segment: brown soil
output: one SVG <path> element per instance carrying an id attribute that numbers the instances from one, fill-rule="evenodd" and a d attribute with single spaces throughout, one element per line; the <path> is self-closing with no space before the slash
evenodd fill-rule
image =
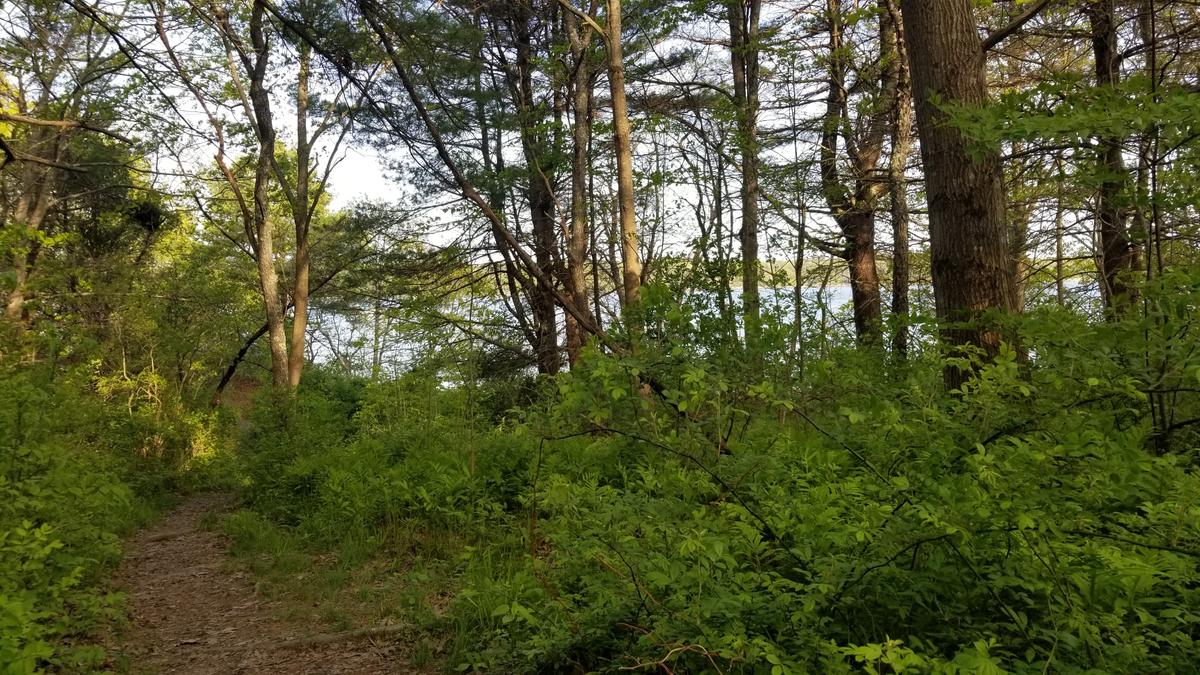
<path id="1" fill-rule="evenodd" d="M 386 638 L 348 640 L 300 649 L 280 647 L 289 641 L 329 633 L 326 626 L 298 624 L 281 620 L 281 606 L 260 596 L 250 576 L 231 567 L 225 538 L 200 526 L 207 514 L 229 508 L 234 501 L 229 495 L 209 494 L 190 497 L 154 527 L 140 533 L 128 543 L 126 560 L 116 575 L 116 586 L 127 594 L 131 620 L 117 648 L 134 673 L 230 674 L 235 673 L 410 673 L 395 642 Z"/>

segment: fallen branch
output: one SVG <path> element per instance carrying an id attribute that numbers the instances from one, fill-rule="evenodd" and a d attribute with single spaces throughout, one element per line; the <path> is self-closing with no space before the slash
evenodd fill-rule
<path id="1" fill-rule="evenodd" d="M 148 537 L 148 542 L 160 542 L 198 532 L 196 529 L 185 529 L 165 532 Z"/>
<path id="2" fill-rule="evenodd" d="M 276 645 L 276 649 L 301 649 L 356 640 L 380 637 L 394 637 L 412 630 L 408 625 L 392 625 L 371 627 L 334 633 L 319 634 L 280 642 Z"/>

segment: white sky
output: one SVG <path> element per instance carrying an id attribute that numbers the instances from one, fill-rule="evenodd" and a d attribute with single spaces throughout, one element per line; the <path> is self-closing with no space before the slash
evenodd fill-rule
<path id="1" fill-rule="evenodd" d="M 397 184 L 388 177 L 384 165 L 373 148 L 348 143 L 344 150 L 344 157 L 334 170 L 330 180 L 331 208 L 336 211 L 358 201 L 370 200 L 387 201 L 399 192 Z"/>

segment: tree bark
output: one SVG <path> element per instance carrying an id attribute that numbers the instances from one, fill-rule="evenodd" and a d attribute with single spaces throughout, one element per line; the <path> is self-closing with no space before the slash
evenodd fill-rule
<path id="1" fill-rule="evenodd" d="M 996 324 L 982 317 L 988 311 L 1016 313 L 1020 309 L 1015 290 L 1015 278 L 1004 214 L 1003 180 L 999 152 L 990 150 L 980 153 L 962 133 L 945 123 L 945 115 L 933 101 L 972 106 L 984 105 L 987 97 L 984 55 L 971 0 L 901 0 L 902 17 L 906 28 L 929 211 L 931 264 L 937 317 L 942 322 L 941 335 L 956 356 L 963 356 L 965 351 L 978 351 L 989 361 L 999 355 L 1002 343 L 1008 338 Z M 948 364 L 943 373 L 946 387 L 957 390 L 972 375 L 972 368 Z"/>
<path id="2" fill-rule="evenodd" d="M 847 241 L 847 260 L 852 298 L 853 312 L 856 334 L 862 343 L 874 343 L 879 334 L 882 322 L 881 293 L 874 242 L 875 228 L 875 210 L 853 210 L 838 218 L 837 222 Z"/>
<path id="3" fill-rule="evenodd" d="M 1095 216 L 1101 244 L 1101 287 L 1103 299 L 1110 318 L 1115 318 L 1126 312 L 1135 302 L 1135 291 L 1130 284 L 1132 275 L 1137 268 L 1136 251 L 1130 240 L 1127 225 L 1126 210 L 1121 203 L 1129 185 L 1130 177 L 1123 159 L 1122 139 L 1110 136 L 1101 137 L 1098 161 L 1101 168 L 1101 183 L 1096 197 Z M 1120 56 L 1117 43 L 1117 25 L 1113 0 L 1099 0 L 1085 6 L 1090 25 L 1096 83 L 1099 88 L 1115 89 L 1120 83 Z"/>
<path id="4" fill-rule="evenodd" d="M 632 158 L 631 131 L 626 100 L 622 40 L 622 12 L 620 0 L 606 0 L 608 66 L 613 115 L 614 152 L 617 168 L 617 183 L 624 295 L 626 309 L 637 305 L 640 297 L 642 271 L 639 253 L 634 196 Z"/>
<path id="5" fill-rule="evenodd" d="M 571 82 L 573 139 L 571 179 L 571 222 L 568 235 L 567 256 L 569 291 L 576 306 L 583 312 L 589 312 L 589 301 L 585 273 L 585 264 L 589 239 L 588 187 L 589 183 L 589 151 L 591 136 L 592 81 L 588 55 L 592 30 L 584 28 L 582 33 L 575 16 L 568 11 L 564 17 L 572 54 L 574 71 Z M 567 343 L 568 360 L 572 367 L 579 359 L 585 337 L 583 330 L 573 318 L 569 317 Z"/>
<path id="6" fill-rule="evenodd" d="M 734 89 L 734 101 L 737 112 L 738 143 L 741 153 L 741 226 L 739 237 L 742 255 L 742 284 L 743 320 L 747 346 L 752 347 L 757 343 L 761 320 L 758 261 L 759 197 L 757 122 L 759 103 L 759 19 L 761 7 L 761 0 L 727 0 L 727 11 L 730 30 L 730 50 Z"/>
<path id="7" fill-rule="evenodd" d="M 556 205 L 551 182 L 554 171 L 546 160 L 551 156 L 544 133 L 545 120 L 535 101 L 533 86 L 533 48 L 530 27 L 532 20 L 528 6 L 521 4 L 514 12 L 511 25 L 515 42 L 516 62 L 516 78 L 513 89 L 517 98 L 518 118 L 523 151 L 526 161 L 526 194 L 530 210 L 535 260 L 541 274 L 549 280 L 555 277 L 554 252 L 556 245 Z M 536 286 L 531 294 L 531 305 L 535 338 L 534 349 L 539 373 L 556 374 L 562 366 L 558 343 L 557 318 L 554 295 L 551 289 L 544 286 Z"/>
<path id="8" fill-rule="evenodd" d="M 907 160 L 912 148 L 913 128 L 912 85 L 903 23 L 895 0 L 886 0 L 887 19 L 893 24 L 894 45 L 892 54 L 896 91 L 892 107 L 891 132 L 891 146 L 888 169 L 890 198 L 890 212 L 893 240 L 892 281 L 892 296 L 891 313 L 895 324 L 892 339 L 892 352 L 895 359 L 902 362 L 907 359 L 909 334 L 908 324 L 910 307 L 909 290 L 910 277 L 909 246 L 909 212 L 906 170 Z"/>
<path id="9" fill-rule="evenodd" d="M 309 181 L 311 174 L 311 148 L 308 133 L 308 88 L 311 56 L 309 47 L 302 42 L 299 47 L 299 63 L 296 98 L 297 111 L 296 116 L 297 154 L 296 185 L 292 208 L 296 243 L 293 287 L 293 320 L 288 348 L 288 384 L 293 390 L 298 387 L 304 366 L 309 304 L 310 262 L 309 235 L 312 211 L 309 202 Z"/>
<path id="10" fill-rule="evenodd" d="M 885 103 L 896 96 L 897 74 L 894 68 L 885 69 L 879 77 L 879 95 L 875 110 L 865 113 L 858 126 L 865 129 L 860 135 L 849 131 L 847 90 L 841 1 L 827 0 L 829 69 L 827 81 L 828 91 L 823 124 L 820 157 L 822 188 L 827 203 L 841 231 L 845 247 L 841 257 L 847 261 L 853 301 L 855 331 L 860 345 L 879 345 L 882 326 L 882 304 L 874 241 L 874 222 L 878 201 L 888 185 L 877 172 L 891 106 Z M 894 29 L 886 16 L 880 16 L 880 55 L 885 58 L 894 51 Z M 852 185 L 844 184 L 839 174 L 839 138 L 844 138 L 845 153 L 851 174 Z"/>
<path id="11" fill-rule="evenodd" d="M 269 47 L 264 28 L 265 7 L 263 0 L 256 0 L 253 6 L 250 23 L 250 34 L 255 58 L 250 74 L 250 94 L 258 143 L 258 157 L 256 162 L 253 201 L 254 250 L 267 323 L 272 363 L 272 378 L 274 386 L 281 388 L 288 387 L 288 349 L 283 306 L 280 299 L 278 279 L 274 263 L 273 225 L 271 220 L 269 187 L 276 134 L 274 130 L 269 98 L 265 85 L 266 73 L 269 56 Z"/>

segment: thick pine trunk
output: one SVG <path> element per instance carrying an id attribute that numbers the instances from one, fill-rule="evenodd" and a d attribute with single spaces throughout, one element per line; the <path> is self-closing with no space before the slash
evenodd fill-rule
<path id="1" fill-rule="evenodd" d="M 1001 163 L 998 151 L 979 152 L 964 135 L 945 123 L 945 116 L 933 101 L 973 106 L 984 105 L 987 95 L 983 51 L 970 0 L 901 0 L 902 15 L 907 35 L 928 202 L 932 275 L 937 315 L 942 324 L 942 338 L 959 354 L 961 345 L 979 350 L 987 360 L 996 357 L 1007 337 L 997 325 L 982 318 L 987 311 L 1018 312 L 1019 308 L 1006 222 Z M 944 372 L 947 388 L 957 389 L 970 377 L 971 369 L 948 366 Z"/>
<path id="2" fill-rule="evenodd" d="M 850 211 L 837 221 L 847 241 L 847 260 L 851 290 L 856 334 L 862 343 L 873 343 L 879 338 L 882 321 L 881 296 L 874 241 L 874 210 L 868 211 Z"/>

